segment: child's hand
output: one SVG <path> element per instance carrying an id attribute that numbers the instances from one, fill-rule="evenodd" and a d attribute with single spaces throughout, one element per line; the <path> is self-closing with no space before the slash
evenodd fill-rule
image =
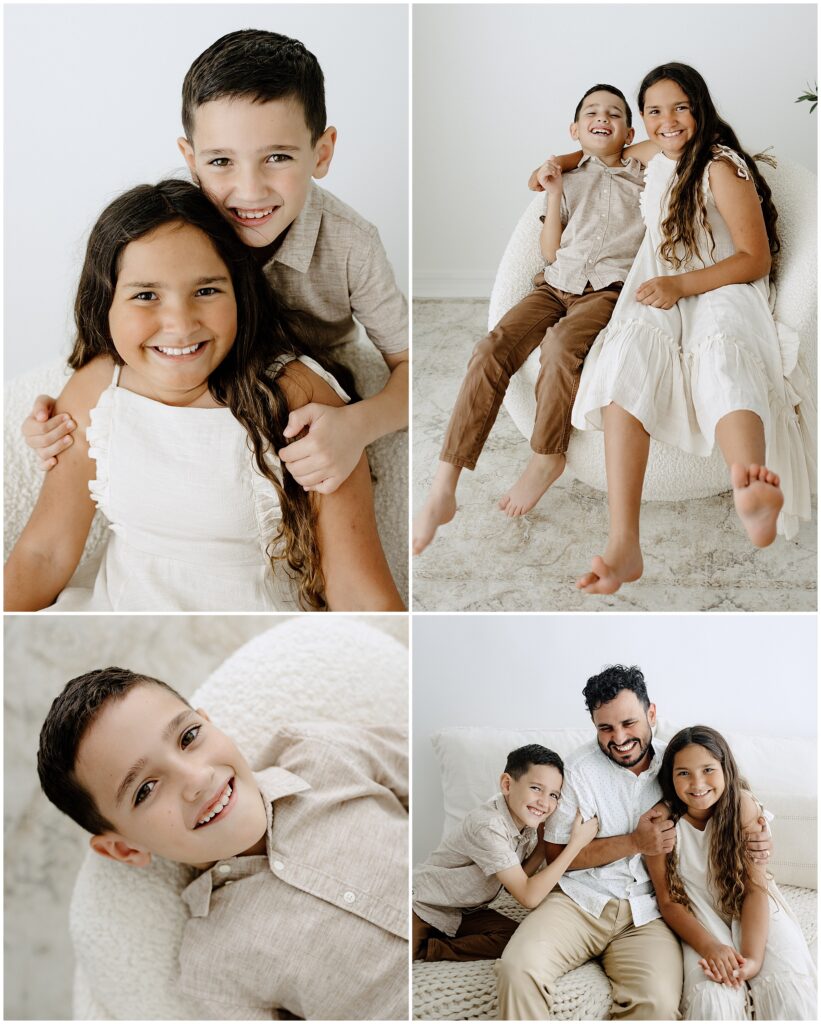
<path id="1" fill-rule="evenodd" d="M 745 959 L 732 947 L 716 941 L 706 949 L 705 954 L 698 962 L 707 977 L 714 982 L 727 985 L 737 989 L 743 982 L 740 977 L 740 972 L 745 963 Z"/>
<path id="2" fill-rule="evenodd" d="M 39 395 L 36 399 L 31 413 L 22 424 L 21 432 L 26 442 L 39 456 L 39 469 L 47 471 L 57 464 L 58 455 L 73 443 L 72 431 L 76 428 L 76 424 L 68 414 L 52 415 L 56 400 L 46 395 Z"/>
<path id="3" fill-rule="evenodd" d="M 743 982 L 748 981 L 759 973 L 762 965 L 761 960 L 748 956 L 742 958 L 743 964 L 738 970 L 738 979 Z"/>
<path id="4" fill-rule="evenodd" d="M 640 303 L 662 309 L 671 309 L 683 295 L 679 276 L 663 276 L 649 279 L 640 286 L 636 293 L 636 299 Z"/>
<path id="5" fill-rule="evenodd" d="M 349 477 L 361 458 L 365 445 L 355 421 L 350 415 L 350 407 L 335 407 L 310 403 L 291 412 L 284 432 L 285 438 L 296 437 L 307 427 L 309 434 L 279 450 L 279 457 L 295 480 L 307 490 L 330 495 Z"/>
<path id="6" fill-rule="evenodd" d="M 580 849 L 585 846 L 596 837 L 599 826 L 598 820 L 596 816 L 591 817 L 586 821 L 582 821 L 581 811 L 577 810 L 573 825 L 571 831 L 569 842 L 575 845 Z"/>
<path id="7" fill-rule="evenodd" d="M 546 192 L 548 195 L 561 196 L 563 187 L 562 182 L 562 168 L 551 155 L 545 162 L 535 173 L 540 187 L 538 190 Z"/>

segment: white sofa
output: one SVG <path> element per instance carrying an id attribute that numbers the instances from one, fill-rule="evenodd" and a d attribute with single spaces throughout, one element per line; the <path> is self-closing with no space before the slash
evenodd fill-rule
<path id="1" fill-rule="evenodd" d="M 817 846 L 816 744 L 814 740 L 760 737 L 723 731 L 744 775 L 757 796 L 773 814 L 774 857 L 769 866 L 799 920 L 814 956 L 817 933 Z M 451 830 L 467 812 L 497 792 L 499 773 L 509 751 L 525 744 L 540 743 L 567 757 L 574 749 L 594 738 L 590 728 L 545 730 L 503 730 L 481 727 L 454 727 L 443 730 L 432 739 L 441 771 L 445 818 L 443 834 Z M 421 963 L 413 963 L 413 1018 L 420 1020 L 463 1020 L 496 1019 L 498 1010 L 493 961 Z M 557 985 L 555 1020 L 608 1020 L 611 1000 L 609 983 L 598 962 L 592 961 L 565 975 Z M 528 913 L 505 892 L 492 905 L 519 922 Z M 686 723 L 659 723 L 655 734 L 666 741 Z M 418 807 L 413 811 L 417 818 L 423 811 Z"/>
<path id="2" fill-rule="evenodd" d="M 774 316 L 780 321 L 797 331 L 801 339 L 799 362 L 809 379 L 810 395 L 817 394 L 817 314 L 816 175 L 802 166 L 780 159 L 777 171 L 763 164 L 759 167 L 770 185 L 778 215 L 778 228 L 783 248 L 774 261 Z M 728 472 L 718 449 L 706 460 L 652 440 L 643 496 L 645 500 L 676 500 L 711 496 L 728 490 Z M 533 276 L 545 266 L 539 250 L 540 217 L 545 199 L 540 193 L 532 199 L 511 236 L 497 272 L 489 307 L 489 329 L 531 290 Z M 571 475 L 597 490 L 606 491 L 602 432 L 572 430 L 566 465 Z M 519 430 L 529 439 L 535 417 L 535 385 L 539 368 L 538 348 L 511 381 L 505 399 L 505 407 Z M 805 409 L 807 421 L 814 424 L 814 413 Z"/>

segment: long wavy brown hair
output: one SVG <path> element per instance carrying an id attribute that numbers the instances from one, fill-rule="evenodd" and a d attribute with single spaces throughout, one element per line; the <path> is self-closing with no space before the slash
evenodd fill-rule
<path id="1" fill-rule="evenodd" d="M 716 894 L 719 909 L 730 918 L 739 918 L 746 890 L 756 884 L 751 877 L 751 864 L 742 827 L 741 798 L 742 790 L 750 791 L 748 785 L 739 774 L 736 763 L 725 739 L 714 729 L 699 724 L 679 731 L 668 744 L 663 757 L 659 775 L 659 780 L 664 798 L 670 808 L 672 819 L 676 821 L 686 813 L 688 807 L 677 795 L 673 781 L 675 755 L 690 745 L 697 745 L 706 749 L 721 765 L 724 776 L 725 790 L 714 806 L 712 817 L 709 858 L 709 877 Z M 678 871 L 678 858 L 675 849 L 666 858 L 666 876 L 671 899 L 692 909 Z"/>
<path id="2" fill-rule="evenodd" d="M 738 153 L 746 164 L 760 201 L 771 253 L 775 254 L 781 248 L 776 226 L 778 215 L 771 198 L 771 189 L 754 162 L 758 159 L 773 162 L 759 153 L 754 158 L 744 151 L 732 127 L 719 116 L 703 77 L 690 66 L 674 62 L 657 66 L 644 77 L 638 92 L 638 109 L 643 113 L 645 106 L 645 94 L 652 85 L 668 79 L 679 85 L 688 98 L 696 128 L 678 162 L 670 194 L 668 213 L 661 225 L 663 239 L 659 253 L 660 257 L 677 271 L 698 255 L 697 232 L 699 226 L 705 231 L 714 250 L 713 236 L 709 226 L 701 185 L 704 173 L 713 155 L 713 147 L 718 144 L 724 145 Z"/>
<path id="3" fill-rule="evenodd" d="M 246 429 L 257 469 L 274 486 L 283 515 L 266 551 L 273 568 L 282 561 L 297 583 L 299 605 L 306 610 L 326 609 L 325 586 L 316 534 L 316 505 L 313 493 L 305 491 L 287 472 L 278 473 L 265 458 L 289 443 L 283 434 L 289 415 L 289 406 L 279 380 L 286 361 L 301 354 L 308 354 L 334 373 L 350 396 L 356 396 L 349 372 L 311 351 L 305 339 L 310 327 L 310 317 L 285 308 L 269 286 L 253 252 L 242 245 L 227 222 L 198 188 L 182 180 L 166 180 L 154 185 L 138 185 L 113 201 L 101 214 L 90 235 L 74 308 L 77 335 L 68 365 L 77 370 L 102 354 L 123 365 L 111 337 L 108 318 L 115 290 L 121 256 L 127 244 L 173 222 L 194 226 L 207 236 L 230 272 L 237 305 L 237 335 L 228 355 L 208 379 L 208 387 L 216 402 L 227 407 Z"/>

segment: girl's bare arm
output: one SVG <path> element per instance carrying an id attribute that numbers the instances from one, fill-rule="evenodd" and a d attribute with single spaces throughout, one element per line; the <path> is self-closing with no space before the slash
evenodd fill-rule
<path id="1" fill-rule="evenodd" d="M 4 575 L 4 608 L 8 611 L 34 611 L 50 606 L 68 582 L 80 561 L 95 510 L 87 485 L 94 476 L 95 464 L 89 457 L 85 433 L 89 420 L 89 412 L 110 380 L 112 362 L 101 357 L 75 373 L 62 392 L 57 405 L 58 414 L 70 409 L 79 427 L 75 442 L 63 453 L 55 467 L 46 475 L 35 507 L 6 564 Z"/>
<path id="2" fill-rule="evenodd" d="M 326 588 L 326 599 L 331 610 L 370 611 L 402 611 L 404 607 L 388 567 L 378 534 L 373 504 L 373 494 L 367 458 L 363 453 L 351 475 L 331 494 L 312 494 L 317 508 L 317 536 Z M 279 379 L 292 409 L 311 402 L 338 407 L 344 403 L 329 384 L 302 363 L 291 363 Z"/>
<path id="3" fill-rule="evenodd" d="M 758 972 L 763 960 L 769 928 L 769 912 L 766 870 L 760 865 L 752 861 L 749 871 L 748 885 L 745 892 L 741 915 L 741 954 L 755 963 L 755 967 L 744 972 L 746 977 L 751 977 Z M 742 824 L 745 829 L 755 827 L 760 813 L 757 803 L 749 792 L 742 791 L 741 800 Z"/>

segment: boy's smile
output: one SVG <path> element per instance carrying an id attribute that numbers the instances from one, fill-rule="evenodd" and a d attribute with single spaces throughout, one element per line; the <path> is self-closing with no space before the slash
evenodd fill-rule
<path id="1" fill-rule="evenodd" d="M 289 98 L 260 102 L 244 97 L 232 97 L 209 101 L 196 108 L 192 141 L 179 139 L 178 144 L 195 179 L 237 232 L 246 245 L 257 248 L 269 245 L 281 236 L 302 210 L 313 178 L 323 178 L 330 166 L 336 135 L 335 129 L 329 127 L 314 146 L 300 103 Z"/>
<path id="2" fill-rule="evenodd" d="M 150 862 L 151 853 L 200 868 L 242 853 L 264 852 L 267 823 L 265 808 L 249 765 L 233 742 L 211 723 L 204 712 L 190 709 L 164 688 L 148 683 L 134 687 L 124 698 L 106 703 L 81 741 L 76 766 L 78 780 L 91 793 L 102 815 L 115 826 L 116 831 L 93 837 L 90 844 L 99 853 L 140 867 Z"/>
<path id="3" fill-rule="evenodd" d="M 622 150 L 633 139 L 633 128 L 628 128 L 626 110 L 621 98 L 605 90 L 599 90 L 588 95 L 583 102 L 577 120 L 571 126 L 570 132 L 572 137 L 578 141 L 586 154 L 597 156 L 605 162 L 611 162 L 621 157 Z"/>
<path id="4" fill-rule="evenodd" d="M 563 779 L 561 772 L 554 765 L 535 765 L 531 764 L 528 769 L 518 780 L 506 773 L 502 775 L 501 788 L 506 800 L 509 811 L 514 822 L 520 830 L 526 827 L 537 827 L 555 811 L 559 800 Z"/>

